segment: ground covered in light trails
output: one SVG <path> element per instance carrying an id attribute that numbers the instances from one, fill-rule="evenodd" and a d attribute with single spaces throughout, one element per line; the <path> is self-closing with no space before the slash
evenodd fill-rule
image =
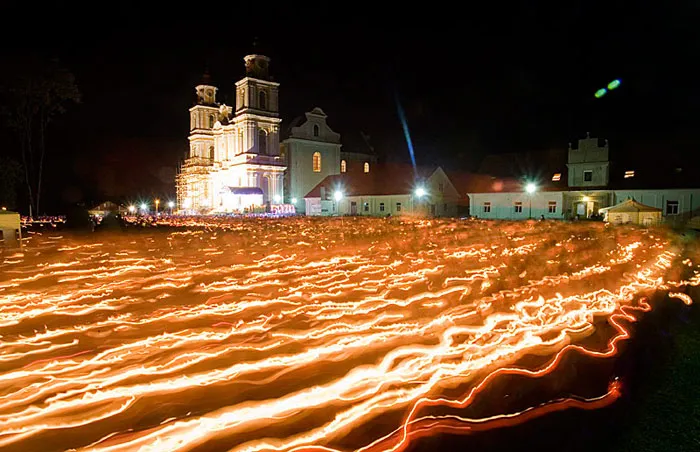
<path id="1" fill-rule="evenodd" d="M 697 262 L 689 258 L 684 242 L 670 231 L 554 222 L 495 223 L 466 220 L 351 219 L 194 220 L 136 231 L 74 235 L 67 232 L 32 234 L 23 249 L 1 251 L 0 273 L 0 450 L 299 450 L 322 447 L 337 450 L 398 450 L 418 444 L 419 439 L 442 433 L 472 434 L 527 422 L 553 411 L 602 408 L 616 401 L 624 390 L 612 365 L 631 325 L 659 303 L 692 303 L 686 289 L 700 284 Z"/>

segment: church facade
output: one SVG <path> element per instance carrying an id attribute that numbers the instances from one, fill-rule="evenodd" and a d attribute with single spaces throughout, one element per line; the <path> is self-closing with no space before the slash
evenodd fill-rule
<path id="1" fill-rule="evenodd" d="M 279 84 L 271 80 L 269 73 L 269 58 L 262 55 L 249 55 L 244 58 L 246 75 L 235 84 L 236 96 L 235 108 L 216 102 L 217 89 L 206 76 L 196 88 L 197 102 L 190 110 L 189 152 L 176 178 L 178 212 L 188 214 L 204 214 L 253 211 L 283 204 L 284 194 L 283 181 L 286 165 L 280 154 L 279 135 L 281 120 L 279 116 L 278 99 Z"/>
<path id="2" fill-rule="evenodd" d="M 368 173 L 377 161 L 376 155 L 342 151 L 341 137 L 327 125 L 327 115 L 318 107 L 293 121 L 286 132 L 286 139 L 280 144 L 279 83 L 273 81 L 269 73 L 270 58 L 262 55 L 249 55 L 244 58 L 246 75 L 235 84 L 235 108 L 217 102 L 217 87 L 213 86 L 207 74 L 196 88 L 197 102 L 190 110 L 189 151 L 176 178 L 178 212 L 182 214 L 215 214 L 269 211 L 305 214 L 304 196 L 327 176 L 337 175 L 360 165 Z"/>

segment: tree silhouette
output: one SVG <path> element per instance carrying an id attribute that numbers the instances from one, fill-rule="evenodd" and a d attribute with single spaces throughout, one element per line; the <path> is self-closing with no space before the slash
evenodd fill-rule
<path id="1" fill-rule="evenodd" d="M 57 59 L 46 60 L 35 57 L 28 56 L 16 58 L 3 62 L 3 78 L 0 82 L 0 95 L 3 99 L 2 113 L 11 129 L 16 132 L 20 143 L 20 150 L 25 181 L 29 202 L 29 215 L 39 214 L 46 147 L 46 134 L 49 124 L 55 116 L 64 113 L 67 104 L 80 102 L 80 95 L 73 74 L 60 64 Z"/>

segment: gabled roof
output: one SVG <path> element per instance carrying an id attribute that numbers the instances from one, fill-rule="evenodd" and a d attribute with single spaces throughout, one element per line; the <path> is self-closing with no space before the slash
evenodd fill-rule
<path id="1" fill-rule="evenodd" d="M 329 194 L 337 190 L 341 190 L 345 196 L 397 195 L 402 194 L 410 194 L 421 181 L 426 179 L 435 172 L 435 168 L 418 167 L 415 172 L 412 165 L 398 163 L 372 164 L 369 173 L 364 173 L 362 166 L 357 166 L 345 173 L 327 176 L 308 193 L 305 198 L 321 197 L 321 187 L 325 188 Z"/>
<path id="2" fill-rule="evenodd" d="M 601 212 L 662 212 L 662 209 L 640 203 L 633 199 L 629 199 L 614 206 L 609 207 L 600 209 Z"/>

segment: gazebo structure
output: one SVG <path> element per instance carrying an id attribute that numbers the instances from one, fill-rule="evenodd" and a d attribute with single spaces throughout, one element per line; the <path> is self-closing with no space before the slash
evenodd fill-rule
<path id="1" fill-rule="evenodd" d="M 629 199 L 614 206 L 600 209 L 600 211 L 604 216 L 604 220 L 612 224 L 634 224 L 648 226 L 660 224 L 662 219 L 662 209 L 646 205 L 638 202 L 633 199 Z"/>

